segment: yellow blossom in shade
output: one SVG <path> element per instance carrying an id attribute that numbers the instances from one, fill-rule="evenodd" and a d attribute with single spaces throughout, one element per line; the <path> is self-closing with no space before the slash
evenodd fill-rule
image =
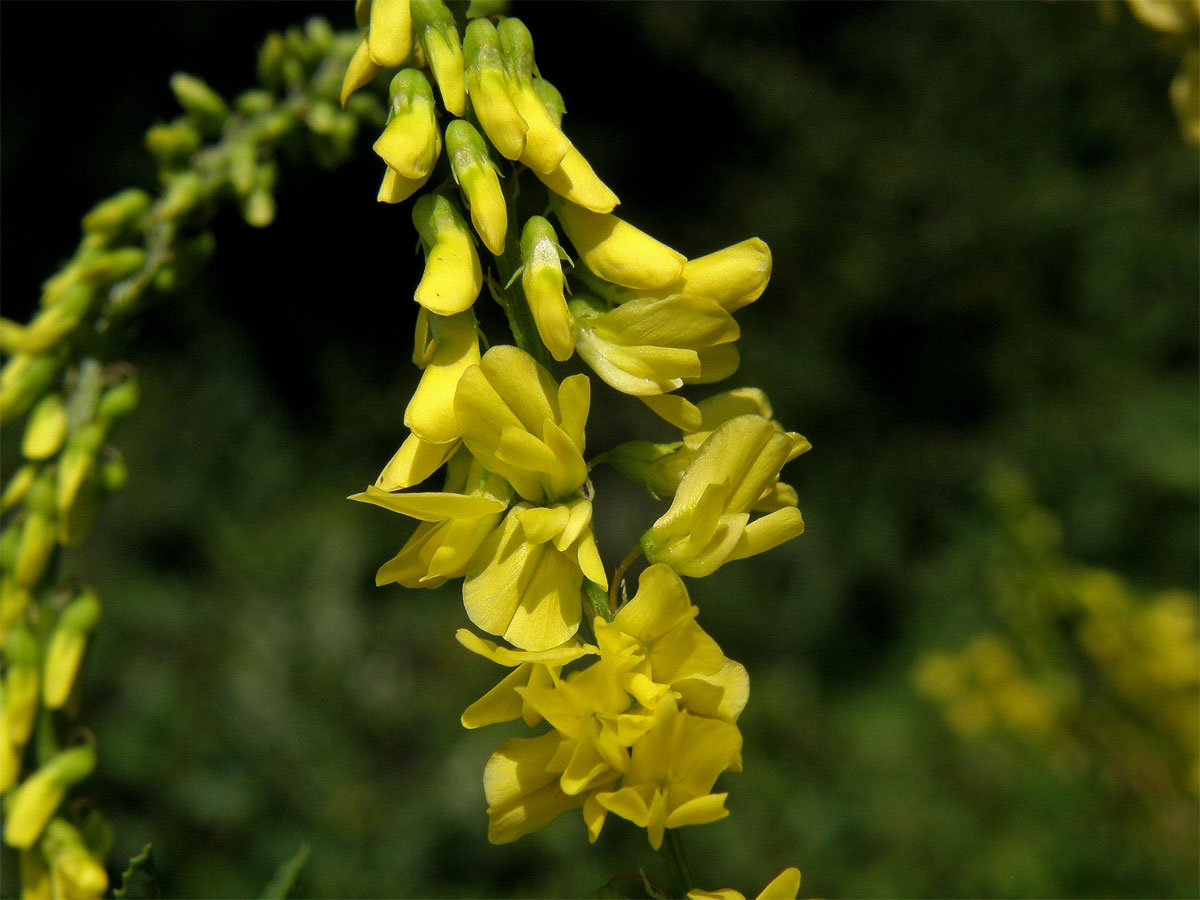
<path id="1" fill-rule="evenodd" d="M 373 504 L 421 520 L 421 524 L 396 556 L 383 565 L 377 573 L 376 584 L 399 583 L 407 587 L 436 587 L 465 573 L 470 559 L 489 534 L 498 526 L 511 498 L 511 491 L 502 480 L 483 469 L 467 453 L 460 453 L 449 464 L 444 491 L 440 492 L 389 493 L 373 486 L 349 498 Z"/>
<path id="2" fill-rule="evenodd" d="M 640 577 L 638 590 L 633 599 L 623 606 L 610 623 L 597 618 L 594 625 L 600 652 L 604 658 L 628 658 L 631 652 L 644 661 L 642 665 L 630 666 L 622 676 L 622 685 L 645 707 L 653 709 L 668 689 L 675 694 L 682 707 L 701 715 L 735 721 L 748 701 L 749 679 L 744 667 L 726 657 L 717 644 L 696 622 L 697 608 L 692 604 L 681 579 L 669 566 L 657 564 L 647 568 Z"/>
<path id="3" fill-rule="evenodd" d="M 561 263 L 564 256 L 553 228 L 547 220 L 540 216 L 533 216 L 526 223 L 521 235 L 522 267 L 521 278 L 523 290 L 542 341 L 557 361 L 565 361 L 573 354 L 575 345 L 572 323 L 564 293 L 564 281 Z"/>
<path id="4" fill-rule="evenodd" d="M 453 404 L 455 391 L 461 375 L 481 358 L 475 324 L 470 314 L 442 317 L 423 310 L 419 313 L 415 339 L 416 346 L 421 347 L 428 358 L 427 362 L 418 363 L 425 371 L 406 409 L 404 424 L 421 439 L 433 443 L 446 443 L 457 440 L 460 436 Z"/>
<path id="5" fill-rule="evenodd" d="M 374 151 L 399 175 L 407 179 L 420 179 L 429 175 L 440 153 L 442 145 L 441 134 L 436 121 L 436 107 L 432 89 L 424 74 L 417 69 L 406 68 L 397 73 L 392 80 L 389 90 L 390 114 L 383 132 L 373 146 Z"/>
<path id="6" fill-rule="evenodd" d="M 595 800 L 596 794 L 607 786 L 603 781 L 587 791 L 574 795 L 565 794 L 560 785 L 560 773 L 551 767 L 565 740 L 558 732 L 553 731 L 535 738 L 515 738 L 506 742 L 489 758 L 484 771 L 484 786 L 489 820 L 488 839 L 495 844 L 507 843 L 547 825 L 561 813 L 582 806 L 591 841 L 598 834 L 606 812 Z M 619 773 L 612 771 L 606 775 L 614 781 L 619 777 Z"/>
<path id="7" fill-rule="evenodd" d="M 451 200 L 443 194 L 424 194 L 413 204 L 412 218 L 425 251 L 426 263 L 422 278 L 413 297 L 423 307 L 434 313 L 447 316 L 463 312 L 472 306 L 482 287 L 482 269 L 469 228 Z"/>
<path id="8" fill-rule="evenodd" d="M 452 13 L 441 0 L 410 0 L 413 29 L 439 89 L 445 109 L 453 115 L 461 116 L 465 110 L 464 60 L 458 32 Z"/>
<path id="9" fill-rule="evenodd" d="M 509 160 L 517 160 L 524 151 L 528 126 L 518 110 L 509 92 L 498 35 L 495 27 L 488 19 L 480 17 L 468 21 L 463 44 L 464 56 L 466 60 L 466 85 L 472 108 L 484 131 L 500 154 Z"/>
<path id="10" fill-rule="evenodd" d="M 755 900 L 796 900 L 801 880 L 800 870 L 795 867 L 786 868 L 777 876 L 756 896 Z M 745 900 L 744 894 L 732 889 L 723 889 L 715 891 L 708 891 L 693 888 L 686 896 L 692 900 Z"/>
<path id="11" fill-rule="evenodd" d="M 576 495 L 588 476 L 583 458 L 585 425 L 590 405 L 590 383 L 585 375 L 568 376 L 559 386 L 545 369 L 524 351 L 509 345 L 497 345 L 486 352 L 478 365 L 468 368 L 459 381 L 453 406 L 465 444 L 486 468 L 504 477 L 524 499 L 536 502 L 564 500 Z"/>
<path id="12" fill-rule="evenodd" d="M 447 125 L 445 139 L 453 176 L 467 198 L 472 222 L 483 243 L 496 256 L 503 254 L 508 220 L 507 207 L 496 169 L 490 158 L 483 138 L 471 124 L 462 119 L 456 119 Z"/>
<path id="13" fill-rule="evenodd" d="M 518 112 L 526 123 L 525 146 L 518 159 L 536 173 L 546 174 L 556 170 L 571 147 L 571 143 L 562 132 L 557 121 L 538 95 L 533 82 L 534 54 L 532 38 L 526 26 L 518 18 L 508 17 L 499 22 L 496 30 L 505 69 L 507 90 Z"/>
<path id="14" fill-rule="evenodd" d="M 729 815 L 724 806 L 725 794 L 710 793 L 717 777 L 726 770 L 740 771 L 742 738 L 737 726 L 727 721 L 700 716 L 678 709 L 673 696 L 668 694 L 656 706 L 651 727 L 631 746 L 629 767 L 616 791 L 598 793 L 595 799 L 602 807 L 647 829 L 649 841 L 656 850 L 662 845 L 665 829 L 713 822 Z"/>
<path id="15" fill-rule="evenodd" d="M 364 37 L 349 62 L 343 81 L 340 97 L 341 104 L 344 108 L 350 96 L 356 91 L 368 84 L 380 73 L 383 69 L 371 60 L 369 49 L 368 40 Z"/>
<path id="16" fill-rule="evenodd" d="M 463 591 L 464 604 L 469 618 L 481 630 L 504 637 L 511 644 L 525 650 L 544 650 L 559 646 L 577 633 L 581 615 L 581 589 L 583 576 L 606 588 L 608 582 L 591 532 L 591 501 L 580 499 L 541 508 L 523 502 L 511 508 L 502 525 L 486 537 L 468 566 Z"/>
<path id="17" fill-rule="evenodd" d="M 572 300 L 577 349 L 580 355 L 605 382 L 623 393 L 644 396 L 666 393 L 688 384 L 720 380 L 736 370 L 739 356 L 732 344 L 739 336 L 740 330 L 730 315 L 717 304 L 707 300 L 680 296 L 632 301 L 609 311 L 595 298 L 581 296 Z"/>
<path id="18" fill-rule="evenodd" d="M 401 65 L 411 53 L 413 39 L 410 0 L 372 0 L 370 5 L 367 36 L 370 59 L 381 67 L 395 67 Z"/>
<path id="19" fill-rule="evenodd" d="M 501 665 L 509 667 L 514 670 L 491 690 L 465 710 L 461 719 L 463 726 L 470 729 L 521 718 L 531 727 L 542 720 L 542 716 L 522 698 L 516 689 L 527 687 L 550 687 L 555 684 L 563 666 L 583 656 L 596 653 L 596 648 L 573 639 L 558 647 L 542 651 L 524 651 L 503 647 L 478 636 L 466 629 L 458 629 L 455 637 L 464 647 Z"/>
<path id="20" fill-rule="evenodd" d="M 803 532 L 804 524 L 799 510 L 788 506 L 751 521 L 749 511 L 778 478 L 780 468 L 791 458 L 796 446 L 794 439 L 762 415 L 736 416 L 717 427 L 701 445 L 681 481 L 670 508 L 642 537 L 643 548 L 650 562 L 664 562 L 684 576 L 705 577 L 726 562 L 761 553 Z"/>
<path id="21" fill-rule="evenodd" d="M 677 281 L 687 258 L 611 213 L 597 213 L 552 196 L 551 206 L 584 264 L 599 277 L 615 284 L 636 288 L 653 289 L 665 287 Z"/>

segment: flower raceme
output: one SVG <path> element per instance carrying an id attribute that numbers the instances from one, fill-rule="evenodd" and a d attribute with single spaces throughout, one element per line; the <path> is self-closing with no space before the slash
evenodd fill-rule
<path id="1" fill-rule="evenodd" d="M 732 314 L 760 297 L 771 275 L 771 253 L 756 237 L 692 260 L 612 213 L 619 201 L 562 130 L 563 99 L 536 68 L 532 36 L 519 19 L 455 14 L 440 0 L 359 0 L 358 14 L 367 34 L 344 75 L 342 100 L 393 67 L 388 119 L 373 149 L 387 165 L 379 200 L 400 203 L 431 182 L 438 187 L 416 198 L 411 212 L 426 262 L 413 296 L 418 308 L 413 360 L 423 374 L 403 417 L 409 434 L 374 484 L 352 498 L 410 516 L 420 523 L 398 553 L 378 570 L 376 583 L 431 588 L 461 577 L 464 609 L 474 627 L 497 641 L 460 628 L 463 647 L 508 669 L 505 678 L 461 714 L 466 728 L 521 719 L 546 733 L 504 742 L 484 767 L 490 840 L 501 844 L 538 829 L 569 809 L 580 809 L 590 841 L 596 840 L 610 812 L 645 829 L 652 847 L 661 847 L 667 829 L 714 821 L 728 815 L 714 782 L 724 771 L 740 771 L 742 739 L 736 723 L 749 695 L 749 674 L 706 633 L 680 576 L 703 577 L 726 563 L 765 551 L 804 531 L 795 490 L 779 481 L 781 466 L 808 449 L 808 442 L 775 422 L 764 393 L 747 387 L 693 403 L 681 390 L 722 380 L 737 371 L 740 330 Z M 538 361 L 565 363 L 575 354 L 620 395 L 634 396 L 683 433 L 673 444 L 632 441 L 598 456 L 672 504 L 639 541 L 647 562 L 634 597 L 618 607 L 593 531 L 593 497 L 584 450 L 593 386 L 584 373 L 558 379 Z M 473 309 L 485 283 L 506 312 L 517 345 L 487 342 Z M 517 216 L 518 178 L 529 171 L 547 188 L 546 215 Z M 761 896 L 795 896 L 799 872 L 787 869 Z M 416 488 L 444 465 L 441 491 Z"/>

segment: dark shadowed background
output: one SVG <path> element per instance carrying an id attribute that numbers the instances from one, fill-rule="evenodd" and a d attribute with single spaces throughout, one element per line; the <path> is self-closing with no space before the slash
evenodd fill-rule
<path id="1" fill-rule="evenodd" d="M 1064 558 L 1110 571 L 1144 592 L 1197 586 L 1197 154 L 1182 142 L 1167 96 L 1179 53 L 1121 6 L 1086 3 L 513 3 L 535 38 L 539 68 L 566 98 L 565 130 L 620 197 L 622 216 L 691 257 L 757 234 L 774 250 L 774 277 L 764 297 L 739 313 L 743 367 L 728 384 L 764 386 L 782 423 L 807 435 L 815 449 L 788 467 L 809 531 L 796 541 L 691 585 L 703 625 L 751 674 L 743 773 L 723 776 L 731 817 L 685 833 L 700 884 L 754 893 L 787 864 L 803 869 L 802 896 L 1196 896 L 1197 802 L 1187 786 L 1141 790 L 1099 752 L 1066 766 L 1044 747 L 998 731 L 964 740 L 912 683 L 918 660 L 1004 626 L 995 611 L 994 552 L 1009 527 L 987 500 L 990 472 L 1015 472 L 1061 529 Z M 298 896 L 575 896 L 654 861 L 641 831 L 613 818 L 592 847 L 575 812 L 508 847 L 487 844 L 481 771 L 489 752 L 524 726 L 464 732 L 457 716 L 502 674 L 453 641 L 465 618 L 453 584 L 433 593 L 373 587 L 373 574 L 409 532 L 402 518 L 343 499 L 371 482 L 405 434 L 400 419 L 418 374 L 409 360 L 419 263 L 407 208 L 374 203 L 382 166 L 363 139 L 357 160 L 335 172 L 283 166 L 275 225 L 254 231 L 231 210 L 216 220 L 217 255 L 199 283 L 143 317 L 128 356 L 140 371 L 143 405 L 115 435 L 132 475 L 90 539 L 65 564 L 96 584 L 105 612 L 86 671 L 85 720 L 97 735 L 101 763 L 85 792 L 116 826 L 115 869 L 151 840 L 169 896 L 252 897 L 302 841 L 313 846 Z M 44 280 L 76 245 L 79 219 L 98 199 L 129 185 L 154 187 L 143 131 L 178 114 L 167 81 L 176 69 L 199 75 L 228 97 L 252 84 L 256 49 L 266 33 L 321 13 L 340 29 L 354 25 L 350 3 L 4 3 L 1 11 L 3 315 L 24 321 Z M 607 472 L 597 476 L 597 536 L 610 569 L 662 507 Z M 621 398 L 596 390 L 588 450 L 671 432 Z"/>

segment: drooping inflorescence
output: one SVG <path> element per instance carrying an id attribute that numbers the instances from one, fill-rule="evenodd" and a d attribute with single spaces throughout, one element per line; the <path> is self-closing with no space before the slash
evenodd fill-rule
<path id="1" fill-rule="evenodd" d="M 810 448 L 806 439 L 776 423 L 764 392 L 744 387 L 692 403 L 679 389 L 724 380 L 738 369 L 736 310 L 760 298 L 771 274 L 771 251 L 756 237 L 691 260 L 612 212 L 620 202 L 562 130 L 563 98 L 536 68 L 530 30 L 517 18 L 454 13 L 440 0 L 360 0 L 356 12 L 367 31 L 344 77 L 343 100 L 390 68 L 389 119 L 373 149 L 386 165 L 378 199 L 395 204 L 415 195 L 411 213 L 426 259 L 416 291 L 414 360 L 423 374 L 403 417 L 409 432 L 374 484 L 352 497 L 421 520 L 400 552 L 379 569 L 377 583 L 430 588 L 461 577 L 465 611 L 474 628 L 457 632 L 462 645 L 510 672 L 461 716 L 468 729 L 520 718 L 543 733 L 503 743 L 484 767 L 490 840 L 501 844 L 540 828 L 565 811 L 578 809 L 594 842 L 610 813 L 643 827 L 656 850 L 676 827 L 712 822 L 728 814 L 715 783 L 723 772 L 742 769 L 742 737 L 736 723 L 749 695 L 748 673 L 703 630 L 681 576 L 704 577 L 723 565 L 770 549 L 804 531 L 795 490 L 779 480 L 782 466 Z M 631 441 L 603 451 L 590 464 L 607 463 L 671 503 L 616 572 L 606 572 L 592 526 L 594 497 L 585 450 L 594 383 L 586 373 L 557 378 L 549 367 L 577 355 L 607 387 L 643 403 L 681 433 L 673 442 Z M 474 308 L 485 286 L 506 312 L 514 343 L 484 339 Z M 528 171 L 547 189 L 542 214 L 518 215 L 517 180 Z M 632 599 L 617 603 L 626 567 L 643 553 L 647 561 Z M 789 869 L 771 885 L 794 898 L 800 874 Z M 411 490 L 444 468 L 443 490 Z"/>

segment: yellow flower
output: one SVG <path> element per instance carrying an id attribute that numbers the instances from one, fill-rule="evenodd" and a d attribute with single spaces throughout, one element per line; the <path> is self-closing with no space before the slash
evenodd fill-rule
<path id="1" fill-rule="evenodd" d="M 474 625 L 489 633 L 502 636 L 511 644 L 525 650 L 546 650 L 560 645 L 577 633 L 581 615 L 581 589 L 583 576 L 606 588 L 607 580 L 591 531 L 591 502 L 580 497 L 572 502 L 539 507 L 520 502 L 509 511 L 502 526 L 488 535 L 468 566 L 463 592 L 465 609 Z"/>
<path id="2" fill-rule="evenodd" d="M 604 659 L 634 659 L 622 674 L 622 685 L 646 708 L 653 709 L 669 689 L 683 706 L 695 714 L 735 721 L 744 707 L 749 693 L 748 676 L 744 667 L 726 657 L 716 643 L 695 621 L 698 610 L 691 602 L 679 576 L 669 566 L 658 564 L 647 568 L 640 577 L 638 592 L 617 614 L 611 623 L 597 617 L 594 626 L 600 653 Z"/>
<path id="3" fill-rule="evenodd" d="M 717 777 L 726 770 L 740 771 L 742 737 L 736 726 L 727 721 L 699 716 L 678 708 L 673 696 L 667 694 L 654 711 L 652 726 L 632 745 L 629 768 L 617 790 L 596 794 L 596 801 L 605 809 L 646 828 L 651 845 L 657 850 L 662 845 L 665 829 L 713 822 L 729 815 L 724 806 L 725 794 L 709 793 Z"/>
<path id="4" fill-rule="evenodd" d="M 625 299 L 636 299 L 640 296 L 664 296 L 679 295 L 712 300 L 731 313 L 756 300 L 764 291 L 771 275 L 772 259 L 768 246 L 759 238 L 751 238 L 701 257 L 690 259 L 684 264 L 678 280 L 666 287 L 650 294 L 622 292 Z"/>
<path id="5" fill-rule="evenodd" d="M 472 125 L 463 119 L 456 119 L 447 126 L 445 138 L 453 176 L 467 198 L 473 225 L 485 245 L 496 256 L 503 254 L 507 227 L 507 206 L 495 167 L 490 158 L 483 139 Z"/>
<path id="6" fill-rule="evenodd" d="M 456 387 L 463 373 L 480 360 L 477 331 L 470 315 L 444 317 L 428 313 L 423 308 L 418 316 L 415 338 L 414 360 L 425 371 L 406 409 L 403 423 L 422 440 L 432 443 L 443 444 L 458 440 L 460 435 L 453 404 Z"/>
<path id="7" fill-rule="evenodd" d="M 443 105 L 452 115 L 461 116 L 465 110 L 466 96 L 464 82 L 464 60 L 458 32 L 452 13 L 441 0 L 411 0 L 413 28 L 441 93 Z"/>
<path id="8" fill-rule="evenodd" d="M 103 865 L 93 857 L 81 833 L 63 818 L 56 817 L 46 826 L 45 833 L 40 843 L 40 849 L 50 865 L 50 880 L 54 896 L 74 898 L 101 898 L 109 886 L 107 873 Z"/>
<path id="9" fill-rule="evenodd" d="M 351 58 L 344 76 L 340 97 L 341 104 L 344 108 L 349 98 L 354 92 L 368 84 L 381 72 L 382 68 L 371 60 L 368 40 L 365 36 Z"/>
<path id="10" fill-rule="evenodd" d="M 796 900 L 801 880 L 801 874 L 798 868 L 788 867 L 777 876 L 756 896 L 755 900 Z M 708 891 L 693 889 L 687 893 L 688 900 L 745 900 L 744 895 L 733 889 L 723 889 L 716 891 Z"/>
<path id="11" fill-rule="evenodd" d="M 477 17 L 468 22 L 463 43 L 464 56 L 467 62 L 466 85 L 472 108 L 486 134 L 501 155 L 510 160 L 518 160 L 525 149 L 527 125 L 509 94 L 498 35 L 495 27 L 487 18 Z"/>
<path id="12" fill-rule="evenodd" d="M 577 348 L 580 355 L 605 382 L 621 392 L 637 396 L 649 396 L 670 392 L 686 384 L 711 382 L 725 378 L 736 370 L 739 359 L 733 344 L 740 334 L 738 326 L 727 312 L 711 301 L 682 296 L 672 296 L 663 299 L 645 298 L 629 302 L 609 311 L 596 298 L 578 297 L 571 301 Z"/>
<path id="13" fill-rule="evenodd" d="M 576 205 L 597 213 L 608 213 L 619 203 L 619 199 L 611 189 L 601 181 L 576 147 L 568 141 L 569 148 L 556 169 L 548 173 L 542 173 L 534 169 L 534 174 L 553 192 Z M 533 82 L 535 92 L 554 122 L 559 125 L 565 109 L 561 95 L 550 83 L 540 78 L 535 78 Z"/>
<path id="14" fill-rule="evenodd" d="M 95 766 L 95 748 L 90 744 L 84 744 L 58 752 L 24 780 L 6 800 L 6 818 L 3 835 L 5 843 L 17 849 L 26 849 L 32 847 L 63 799 L 68 788 L 89 775 Z"/>
<path id="15" fill-rule="evenodd" d="M 412 49 L 412 29 L 410 0 L 372 0 L 369 13 L 369 28 L 367 37 L 370 57 L 373 62 L 382 67 L 395 67 L 401 65 L 408 57 Z"/>
<path id="16" fill-rule="evenodd" d="M 461 718 L 463 726 L 469 729 L 521 718 L 531 727 L 542 721 L 542 716 L 515 689 L 527 687 L 552 687 L 556 682 L 563 666 L 583 656 L 596 653 L 596 648 L 573 639 L 557 647 L 542 651 L 523 651 L 502 647 L 491 641 L 483 639 L 466 629 L 458 629 L 455 637 L 464 647 L 501 665 L 513 668 L 512 672 L 491 690 L 465 710 Z"/>
<path id="17" fill-rule="evenodd" d="M 374 486 L 349 498 L 373 504 L 423 521 L 397 555 L 382 566 L 377 573 L 376 585 L 398 583 L 407 587 L 438 587 L 449 579 L 464 576 L 471 558 L 487 537 L 498 525 L 511 497 L 511 492 L 507 484 L 484 470 L 467 453 L 460 453 L 450 461 L 444 492 L 389 493 Z"/>
<path id="18" fill-rule="evenodd" d="M 561 261 L 565 257 L 553 228 L 547 220 L 540 216 L 533 216 L 526 223 L 521 235 L 522 267 L 522 289 L 531 310 L 540 338 L 556 360 L 565 362 L 572 354 L 576 345 L 564 292 L 564 282 Z"/>
<path id="19" fill-rule="evenodd" d="M 583 459 L 584 429 L 590 405 L 590 383 L 585 375 L 572 375 L 558 385 L 544 368 L 525 352 L 509 345 L 497 345 L 484 354 L 479 364 L 466 369 L 455 392 L 454 409 L 465 444 L 486 468 L 504 477 L 524 499 L 536 502 L 553 502 L 572 498 L 587 479 L 587 470 Z"/>
<path id="20" fill-rule="evenodd" d="M 597 213 L 552 196 L 551 206 L 583 262 L 595 274 L 608 282 L 633 288 L 652 289 L 664 288 L 678 280 L 687 258 L 611 213 Z"/>
<path id="21" fill-rule="evenodd" d="M 468 227 L 452 201 L 443 194 L 424 194 L 413 204 L 412 218 L 425 251 L 426 263 L 422 278 L 413 297 L 423 307 L 437 314 L 447 316 L 463 312 L 472 306 L 482 287 L 482 268 Z"/>
<path id="22" fill-rule="evenodd" d="M 402 69 L 394 76 L 389 89 L 390 114 L 384 130 L 373 146 L 374 151 L 400 176 L 411 181 L 428 177 L 441 151 L 442 140 L 436 119 L 436 109 L 433 92 L 424 74 L 417 69 Z"/>
<path id="23" fill-rule="evenodd" d="M 497 34 L 506 71 L 506 88 L 519 114 L 526 124 L 525 145 L 519 157 L 520 161 L 536 173 L 547 174 L 557 169 L 572 145 L 537 94 L 533 83 L 534 55 L 532 38 L 526 26 L 517 18 L 509 17 L 502 20 L 497 27 Z"/>
<path id="24" fill-rule="evenodd" d="M 703 441 L 681 481 L 670 508 L 642 537 L 643 548 L 649 561 L 665 563 L 684 576 L 705 577 L 726 562 L 761 553 L 803 532 L 804 524 L 800 512 L 790 505 L 751 521 L 748 512 L 778 479 L 780 469 L 797 451 L 797 441 L 763 416 L 748 415 L 735 417 L 721 424 Z"/>

